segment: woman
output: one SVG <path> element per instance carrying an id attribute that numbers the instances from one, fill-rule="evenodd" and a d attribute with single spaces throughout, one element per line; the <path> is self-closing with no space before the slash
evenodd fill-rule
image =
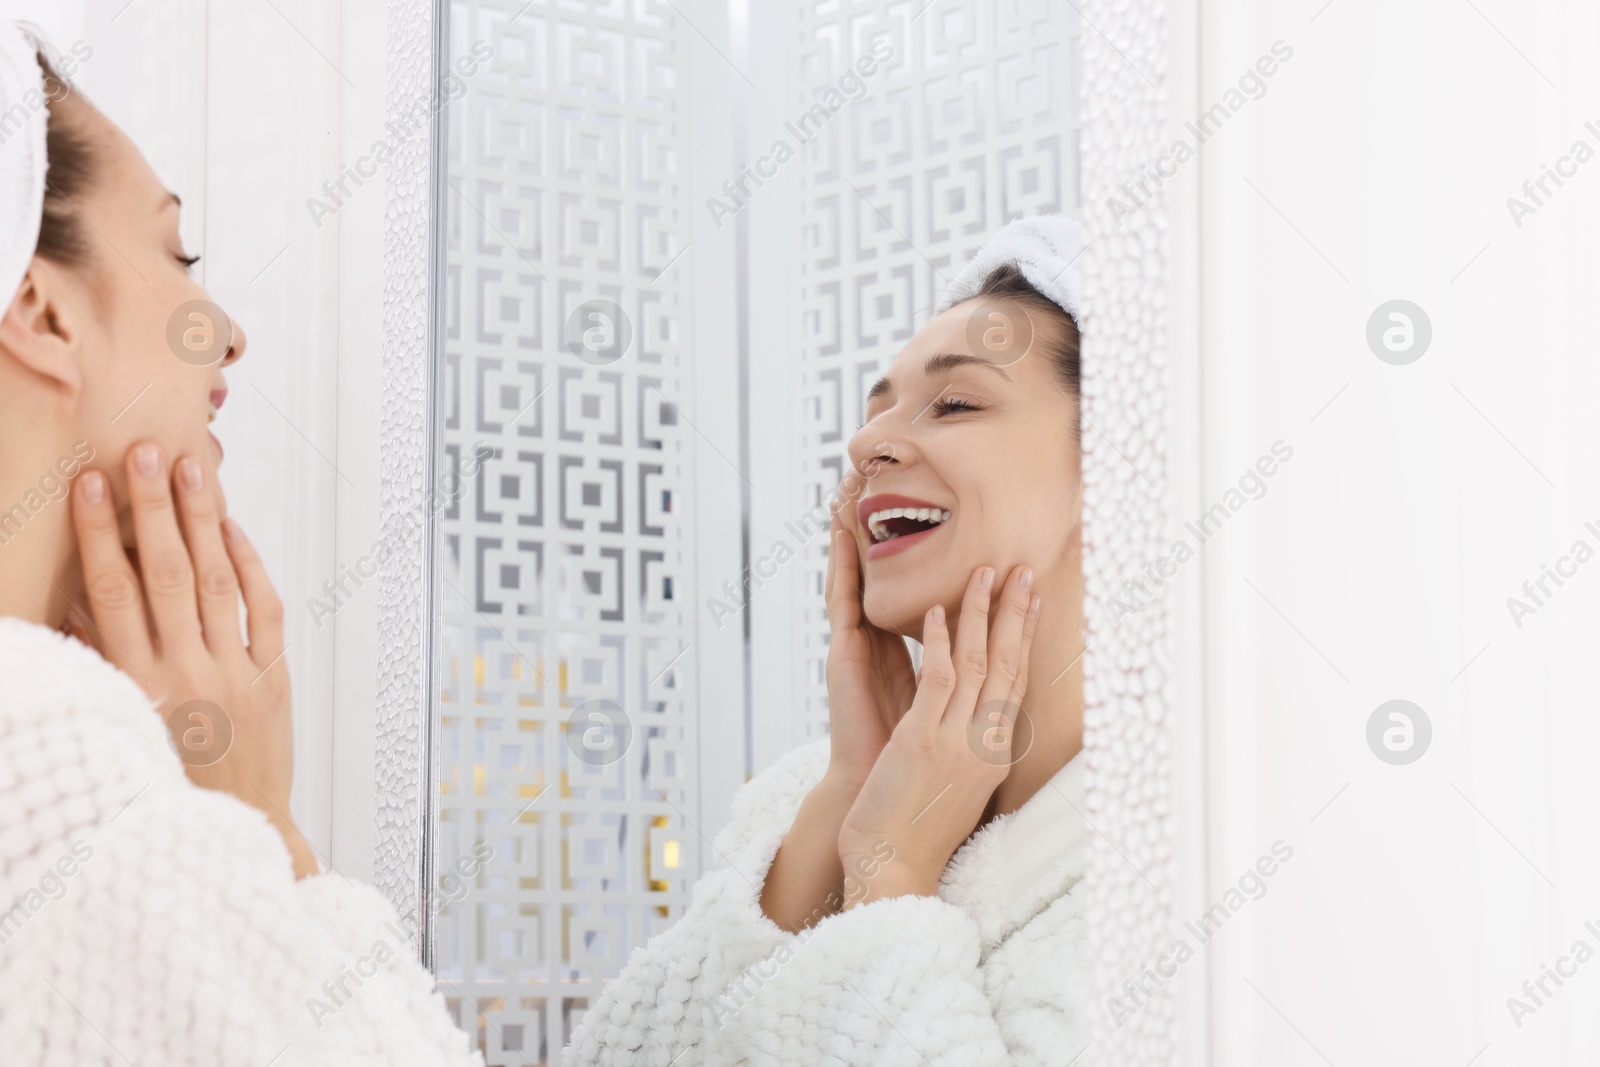
<path id="1" fill-rule="evenodd" d="M 0 109 L 9 132 L 0 145 L 0 297 L 8 301 L 0 325 L 0 793 L 0 1018 L 4 1060 L 29 1064 L 482 1065 L 450 1018 L 392 908 L 371 889 L 325 872 L 290 817 L 291 721 L 280 604 L 254 550 L 227 512 L 216 474 L 222 451 L 205 427 L 227 396 L 222 370 L 244 355 L 245 334 L 204 298 L 179 237 L 179 206 L 126 136 L 65 83 L 14 24 L 0 23 Z M 249 619 L 244 633 L 237 616 L 241 590 Z"/>
<path id="2" fill-rule="evenodd" d="M 1079 228 L 1063 219 L 1014 221 L 953 282 L 944 309 L 912 338 L 868 395 L 865 422 L 848 444 L 853 470 L 834 504 L 827 579 L 829 736 L 786 755 L 742 788 L 714 846 L 720 866 L 701 879 L 680 922 L 642 946 L 582 1018 L 565 1053 L 567 1064 L 828 1064 L 873 1065 L 1068 1064 L 1088 1043 L 1088 968 L 1081 885 L 1088 839 L 1082 813 L 1082 681 L 1075 667 L 1083 647 L 1078 398 Z M 922 643 L 921 674 L 913 674 L 904 637 Z"/>

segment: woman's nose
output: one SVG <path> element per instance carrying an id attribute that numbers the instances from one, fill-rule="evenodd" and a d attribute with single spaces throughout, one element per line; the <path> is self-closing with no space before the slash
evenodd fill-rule
<path id="1" fill-rule="evenodd" d="M 241 359 L 247 345 L 247 337 L 241 325 L 229 315 L 229 320 L 231 331 L 231 343 L 228 350 L 220 364 L 221 367 L 227 367 Z"/>
<path id="2" fill-rule="evenodd" d="M 848 444 L 849 457 L 856 469 L 869 475 L 876 468 L 886 463 L 904 463 L 913 453 L 905 438 L 905 434 L 897 430 L 890 420 L 881 416 L 865 425 L 852 436 Z"/>

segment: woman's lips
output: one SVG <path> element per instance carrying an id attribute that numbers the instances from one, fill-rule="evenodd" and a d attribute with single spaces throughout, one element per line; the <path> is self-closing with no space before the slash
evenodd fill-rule
<path id="1" fill-rule="evenodd" d="M 948 523 L 940 524 L 912 534 L 897 536 L 885 541 L 871 543 L 866 550 L 866 559 L 875 560 L 907 549 L 943 529 Z"/>

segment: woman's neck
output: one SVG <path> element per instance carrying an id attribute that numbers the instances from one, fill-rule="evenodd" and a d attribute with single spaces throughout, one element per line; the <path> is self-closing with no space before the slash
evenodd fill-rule
<path id="1" fill-rule="evenodd" d="M 57 466 L 71 448 L 59 449 L 52 435 L 16 432 L 0 445 L 0 558 L 0 617 L 11 616 L 59 629 L 68 619 L 72 604 L 81 599 L 81 576 L 76 565 L 76 541 L 71 524 L 69 486 Z M 24 423 L 20 430 L 34 429 Z M 52 490 L 60 499 L 51 499 Z"/>

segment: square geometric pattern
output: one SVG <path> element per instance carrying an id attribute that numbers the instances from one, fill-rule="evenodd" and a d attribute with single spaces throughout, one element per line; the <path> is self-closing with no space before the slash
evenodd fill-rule
<path id="1" fill-rule="evenodd" d="M 684 507 L 690 426 L 685 422 L 687 271 L 673 260 L 690 244 L 689 133 L 682 61 L 689 24 L 655 0 L 452 0 L 450 63 L 489 53 L 445 113 L 448 149 L 441 463 L 440 593 L 442 700 L 435 713 L 438 783 L 434 857 L 435 967 L 450 1007 L 493 1065 L 554 1063 L 573 1025 L 632 949 L 683 912 L 700 837 L 686 820 L 697 809 L 693 658 L 692 511 Z"/>

